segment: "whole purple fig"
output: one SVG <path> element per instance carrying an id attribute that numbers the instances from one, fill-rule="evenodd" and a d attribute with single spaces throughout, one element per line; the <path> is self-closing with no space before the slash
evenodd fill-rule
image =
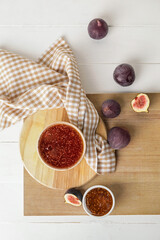
<path id="1" fill-rule="evenodd" d="M 113 77 L 116 82 L 120 85 L 124 87 L 127 86 L 131 85 L 134 82 L 135 78 L 135 73 L 133 67 L 131 65 L 127 64 L 123 63 L 125 64 L 122 64 L 116 67 L 115 71 L 114 69 Z"/>
<path id="2" fill-rule="evenodd" d="M 88 28 L 88 32 L 90 37 L 94 39 L 99 40 L 103 38 L 107 35 L 108 31 L 108 26 L 106 22 L 103 19 L 97 18 L 95 19 L 94 19 L 89 23 Z"/>
<path id="3" fill-rule="evenodd" d="M 105 117 L 110 118 L 114 118 L 118 116 L 120 114 L 121 110 L 120 104 L 114 100 L 110 99 L 109 99 L 105 101 L 104 101 L 102 105 L 102 112 Z"/>
<path id="4" fill-rule="evenodd" d="M 122 128 L 118 127 L 114 127 L 112 128 L 108 131 L 108 135 L 107 139 L 109 144 L 111 148 L 116 149 L 120 149 L 125 147 L 129 144 L 131 137 L 130 139 L 130 135 L 128 131 Z"/>

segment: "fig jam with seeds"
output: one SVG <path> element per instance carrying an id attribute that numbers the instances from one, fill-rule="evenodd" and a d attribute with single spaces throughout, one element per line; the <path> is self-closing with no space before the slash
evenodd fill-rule
<path id="1" fill-rule="evenodd" d="M 69 168 L 76 164 L 78 162 L 82 155 L 84 146 L 82 138 L 78 131 L 72 127 L 68 125 L 62 124 L 57 124 L 50 127 L 49 127 L 42 133 L 38 143 L 38 147 L 39 153 L 44 162 L 50 166 L 56 168 Z"/>
<path id="2" fill-rule="evenodd" d="M 102 216 L 107 214 L 111 209 L 113 204 L 113 200 L 111 195 L 110 192 L 105 189 L 101 188 L 94 188 L 87 193 L 86 198 L 86 205 L 88 209 L 91 213 L 92 215 L 97 216 Z"/>

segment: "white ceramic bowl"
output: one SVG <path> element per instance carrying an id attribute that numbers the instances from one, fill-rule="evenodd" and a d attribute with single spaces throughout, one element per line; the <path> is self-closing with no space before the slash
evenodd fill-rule
<path id="1" fill-rule="evenodd" d="M 103 218 L 107 216 L 113 211 L 115 204 L 115 198 L 111 190 L 108 188 L 102 185 L 95 185 L 91 187 L 86 190 L 83 196 L 83 200 L 82 201 L 83 207 L 86 213 L 90 216 L 98 218 Z M 87 208 L 86 203 L 86 197 L 87 193 L 93 189 L 94 189 L 97 188 L 102 188 L 106 190 L 111 194 L 113 202 L 112 207 L 108 213 L 102 216 L 98 216 L 92 215 L 91 211 Z"/>
<path id="2" fill-rule="evenodd" d="M 37 149 L 38 155 L 41 161 L 48 167 L 55 170 L 60 171 L 65 171 L 73 168 L 79 164 L 84 157 L 86 149 L 86 144 L 85 139 L 82 133 L 77 127 L 70 123 L 61 121 L 59 122 L 55 122 L 52 124 L 46 127 L 41 133 L 38 139 L 37 145 Z M 45 130 L 55 125 L 57 125 L 58 124 L 62 124 L 70 126 L 76 130 L 80 135 L 82 139 L 83 143 L 83 152 L 81 158 L 77 161 L 79 162 L 74 163 L 76 164 L 68 168 L 56 168 L 49 165 L 43 160 L 40 154 L 38 146 L 39 146 L 39 141 L 41 136 Z"/>

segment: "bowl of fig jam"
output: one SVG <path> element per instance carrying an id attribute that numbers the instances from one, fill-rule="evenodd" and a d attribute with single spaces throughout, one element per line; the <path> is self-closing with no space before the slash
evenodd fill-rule
<path id="1" fill-rule="evenodd" d="M 84 193 L 83 200 L 83 207 L 86 213 L 91 216 L 96 217 L 104 217 L 108 215 L 113 211 L 115 204 L 115 198 L 111 190 L 108 188 L 102 185 L 96 185 L 91 187 Z"/>
<path id="2" fill-rule="evenodd" d="M 67 122 L 56 122 L 51 125 L 45 128 L 41 133 L 38 140 L 38 144 L 37 149 L 39 157 L 42 161 L 43 163 L 49 167 L 58 171 L 63 171 L 68 170 L 76 166 L 80 163 L 84 156 L 86 148 L 86 145 L 84 137 L 81 131 L 75 126 L 74 125 Z"/>

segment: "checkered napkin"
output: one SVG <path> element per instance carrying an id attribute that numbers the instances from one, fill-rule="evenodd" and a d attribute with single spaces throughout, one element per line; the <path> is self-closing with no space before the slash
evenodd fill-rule
<path id="1" fill-rule="evenodd" d="M 95 133 L 99 120 L 98 114 L 92 103 L 88 99 L 83 89 L 82 88 L 76 61 L 70 48 L 66 42 L 61 37 L 57 42 L 50 46 L 50 47 L 40 58 L 37 62 L 32 61 L 13 53 L 4 50 L 0 50 L 0 128 L 1 130 L 34 113 L 38 110 L 43 109 L 65 107 L 66 111 L 67 111 L 70 122 L 78 127 L 82 131 L 86 141 L 86 161 L 94 171 L 100 174 L 103 174 L 107 172 L 114 172 L 116 163 L 114 150 L 110 148 L 106 140 Z"/>

